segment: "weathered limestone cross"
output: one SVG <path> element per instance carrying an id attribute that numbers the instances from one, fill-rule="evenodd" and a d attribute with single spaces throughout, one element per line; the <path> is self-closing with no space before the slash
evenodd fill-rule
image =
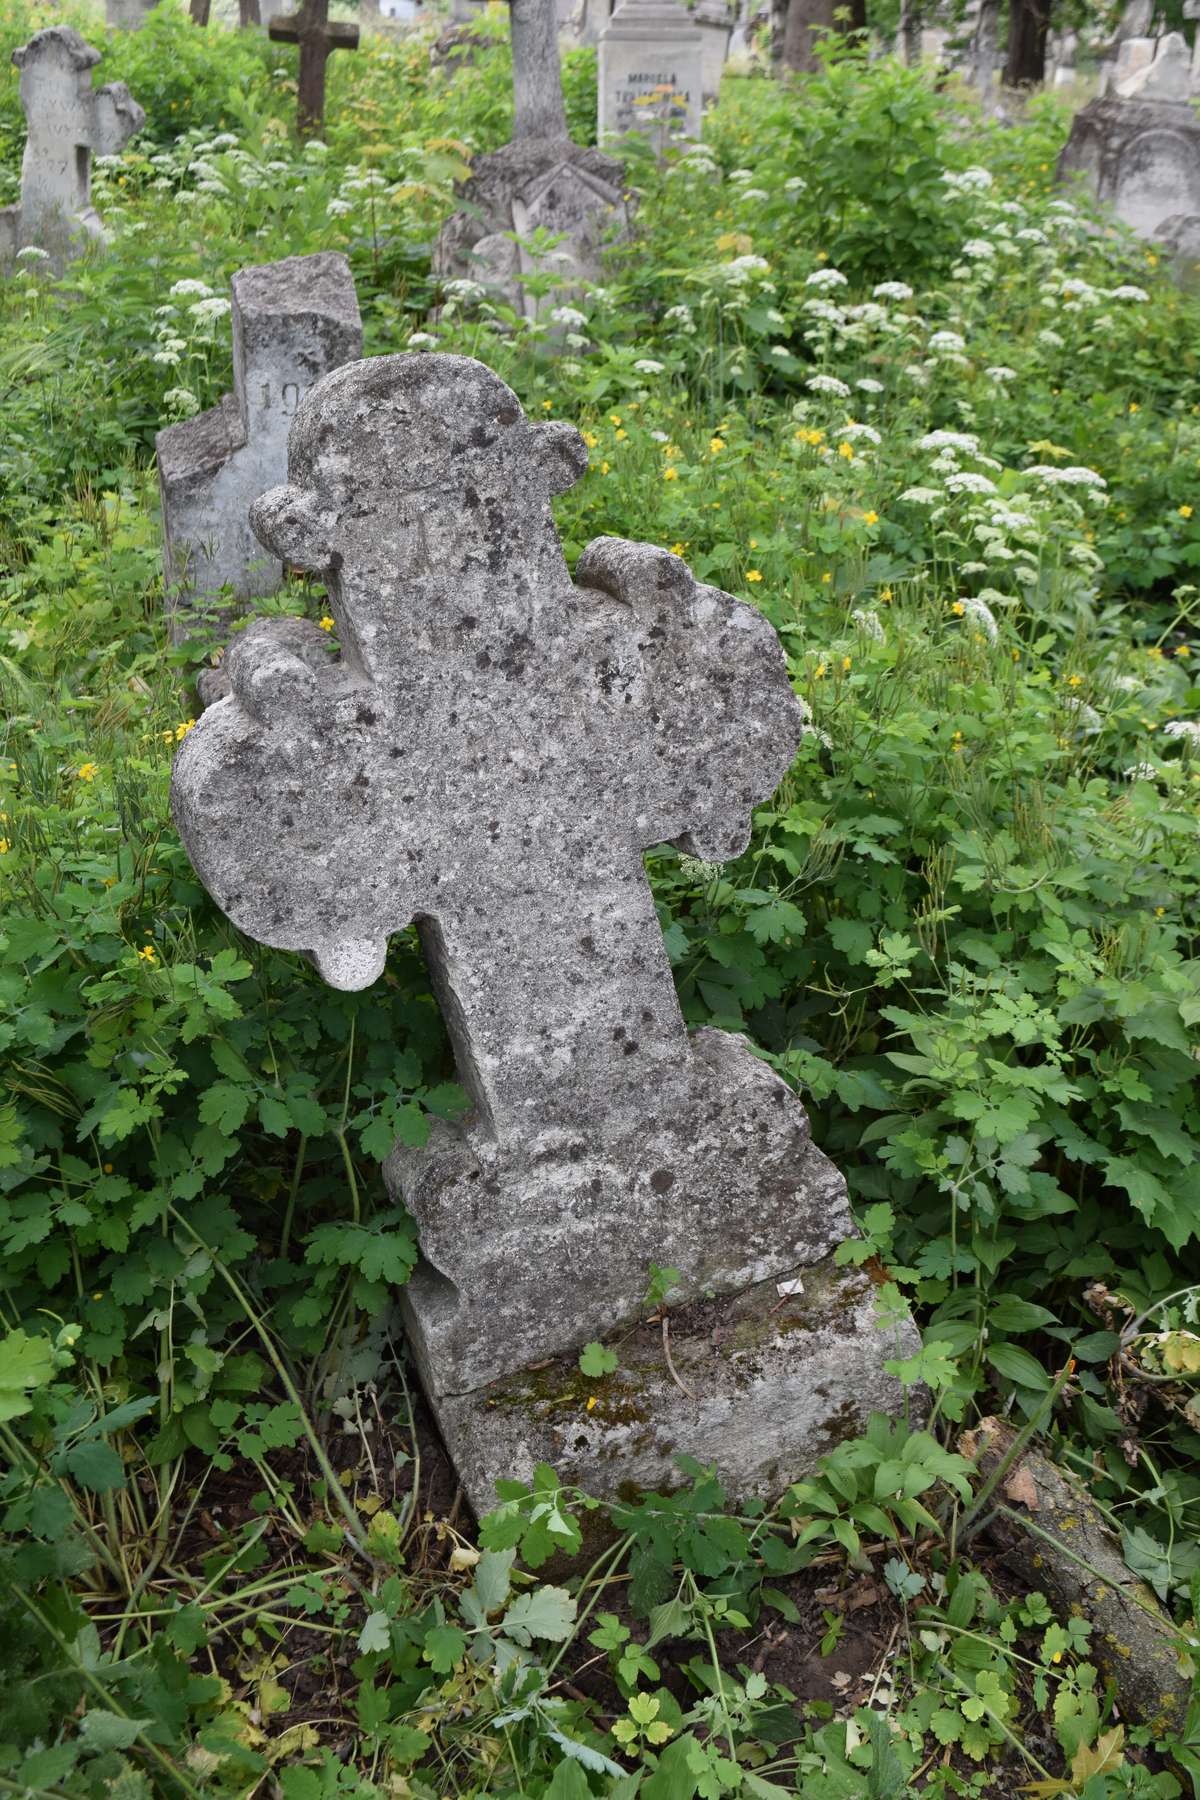
<path id="1" fill-rule="evenodd" d="M 258 620 L 234 641 L 227 658 L 232 694 L 206 712 L 176 757 L 172 806 L 197 871 L 234 923 L 267 945 L 308 951 L 333 986 L 361 989 L 382 973 L 389 937 L 415 920 L 473 1110 L 461 1126 L 436 1123 L 426 1148 L 394 1152 L 387 1181 L 416 1216 L 424 1261 L 403 1293 L 410 1339 L 473 1499 L 488 1493 L 454 1422 L 457 1397 L 636 1319 L 650 1261 L 679 1269 L 682 1295 L 731 1294 L 824 1258 L 852 1229 L 841 1176 L 811 1144 L 804 1112 L 788 1088 L 733 1035 L 685 1029 L 642 857 L 662 842 L 719 861 L 745 849 L 753 806 L 770 795 L 789 765 L 803 727 L 778 638 L 756 610 L 695 580 L 681 559 L 648 545 L 600 537 L 568 577 L 549 502 L 583 474 L 587 452 L 573 427 L 527 421 L 514 394 L 484 366 L 465 357 L 401 355 L 360 361 L 323 378 L 302 402 L 289 438 L 289 482 L 254 502 L 252 527 L 275 556 L 324 578 L 341 651 L 306 621 Z M 811 1434 L 814 1374 L 790 1338 L 785 1365 L 801 1397 L 786 1397 L 760 1341 L 753 1366 L 768 1412 L 755 1413 L 759 1460 L 781 1456 L 770 1411 Z M 879 1356 L 866 1344 L 859 1289 L 840 1314 L 831 1367 L 869 1362 L 853 1398 L 877 1392 Z"/>
<path id="2" fill-rule="evenodd" d="M 268 24 L 268 36 L 273 41 L 300 44 L 300 61 L 297 106 L 297 131 L 301 137 L 323 129 L 325 106 L 325 69 L 329 55 L 337 49 L 354 50 L 359 44 L 359 27 L 351 23 L 327 20 L 329 0 L 305 0 L 298 13 L 271 17 Z"/>

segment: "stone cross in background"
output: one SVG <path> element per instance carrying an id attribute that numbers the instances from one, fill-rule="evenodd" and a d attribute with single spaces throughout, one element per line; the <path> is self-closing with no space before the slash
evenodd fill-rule
<path id="1" fill-rule="evenodd" d="M 620 0 L 599 39 L 598 94 L 598 134 L 600 141 L 638 129 L 651 137 L 660 156 L 669 140 L 700 138 L 703 89 L 703 35 L 678 0 Z"/>
<path id="2" fill-rule="evenodd" d="M 270 594 L 279 586 L 283 571 L 252 536 L 246 519 L 252 499 L 286 475 L 288 430 L 303 395 L 321 375 L 361 355 L 362 329 L 353 280 L 344 255 L 321 253 L 239 271 L 231 281 L 234 389 L 212 410 L 162 430 L 156 437 L 164 545 L 164 581 L 172 636 L 179 642 L 220 611 L 221 594 L 239 599 Z"/>
<path id="3" fill-rule="evenodd" d="M 715 1459 L 737 1492 L 781 1488 L 819 1453 L 899 1395 L 880 1367 L 891 1348 L 872 1327 L 871 1280 L 834 1267 L 829 1254 L 853 1229 L 841 1175 L 812 1144 L 804 1110 L 788 1087 L 734 1035 L 684 1027 L 642 854 L 661 842 L 718 862 L 746 848 L 751 810 L 785 775 L 803 727 L 778 638 L 755 609 L 694 580 L 683 560 L 654 546 L 601 537 L 587 548 L 571 582 L 549 504 L 584 473 L 587 450 L 571 426 L 527 421 L 514 394 L 486 367 L 465 357 L 401 355 L 360 361 L 327 377 L 303 400 L 289 439 L 290 482 L 255 501 L 251 523 L 272 555 L 325 579 L 342 654 L 308 621 L 260 619 L 235 639 L 227 657 L 232 699 L 206 712 L 175 759 L 173 812 L 199 875 L 236 925 L 264 943 L 309 952 L 327 982 L 354 990 L 382 974 L 390 936 L 416 921 L 472 1110 L 460 1127 L 435 1121 L 427 1148 L 393 1152 L 386 1179 L 416 1217 L 424 1261 L 402 1294 L 411 1343 L 449 1448 L 475 1507 L 492 1504 L 492 1482 L 544 1456 L 597 1490 L 670 1481 L 675 1450 Z M 679 1301 L 707 1301 L 694 1327 L 679 1313 L 672 1357 L 691 1394 L 673 1382 L 657 1330 L 648 1345 L 636 1332 L 651 1263 L 677 1268 Z M 617 1415 L 560 1400 L 582 1342 L 622 1331 Z M 540 1389 L 528 1366 L 563 1356 Z"/>
<path id="4" fill-rule="evenodd" d="M 533 318 L 571 296 L 560 287 L 543 299 L 529 284 L 529 278 L 546 271 L 563 277 L 569 290 L 572 281 L 597 277 L 602 240 L 628 232 L 623 165 L 596 148 L 578 146 L 568 136 L 561 81 L 556 0 L 511 0 L 514 115 L 513 140 L 496 152 L 478 159 L 460 193 L 461 205 L 442 230 L 433 257 L 434 272 L 444 278 L 467 277 L 483 282 L 494 294 Z M 536 232 L 556 241 L 548 252 L 536 249 Z"/>
<path id="5" fill-rule="evenodd" d="M 345 22 L 328 22 L 329 0 L 304 0 L 299 13 L 273 16 L 268 22 L 268 36 L 272 41 L 300 44 L 297 108 L 297 131 L 301 137 L 321 131 L 324 124 L 325 100 L 325 69 L 329 55 L 338 49 L 353 50 L 359 45 L 359 27 Z"/>
<path id="6" fill-rule="evenodd" d="M 57 270 L 89 244 L 106 242 L 104 228 L 91 200 L 91 162 L 93 154 L 115 155 L 144 124 L 145 114 L 121 81 L 94 90 L 91 73 L 102 54 L 70 27 L 54 26 L 40 32 L 11 55 L 20 73 L 20 94 L 27 126 L 19 204 L 0 209 L 0 254 L 12 255 L 20 246 L 37 245 L 48 252 Z"/>

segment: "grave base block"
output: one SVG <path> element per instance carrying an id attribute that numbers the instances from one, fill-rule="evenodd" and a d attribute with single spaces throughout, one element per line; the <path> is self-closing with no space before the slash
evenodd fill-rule
<path id="1" fill-rule="evenodd" d="M 885 1332 L 874 1321 L 878 1271 L 837 1267 L 831 1257 L 787 1277 L 758 1284 L 735 1295 L 691 1304 L 668 1319 L 669 1363 L 660 1321 L 608 1341 L 621 1360 L 615 1372 L 597 1379 L 586 1377 L 572 1354 L 511 1375 L 462 1396 L 430 1396 L 441 1434 L 477 1516 L 496 1505 L 496 1479 L 530 1480 L 537 1462 L 553 1465 L 561 1480 L 603 1498 L 674 1489 L 685 1480 L 673 1458 L 683 1452 L 716 1469 L 730 1496 L 775 1498 L 841 1441 L 860 1432 L 873 1411 L 898 1416 L 905 1400 L 899 1381 L 883 1372 L 884 1360 L 915 1354 L 920 1342 L 911 1321 Z M 786 1293 L 795 1280 L 803 1290 Z"/>

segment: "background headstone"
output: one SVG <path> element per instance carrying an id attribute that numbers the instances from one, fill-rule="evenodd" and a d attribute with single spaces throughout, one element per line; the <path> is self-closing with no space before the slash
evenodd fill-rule
<path id="1" fill-rule="evenodd" d="M 1191 77 L 1191 54 L 1185 38 L 1180 33 L 1170 33 L 1159 40 L 1152 58 L 1116 82 L 1114 90 L 1120 98 L 1174 101 L 1186 101 L 1189 96 Z"/>
<path id="2" fill-rule="evenodd" d="M 1200 213 L 1200 121 L 1191 105 L 1183 101 L 1124 98 L 1111 93 L 1091 102 L 1074 116 L 1070 135 L 1057 164 L 1059 179 L 1082 176 L 1094 197 L 1110 206 L 1140 237 L 1153 238 L 1170 217 Z"/>
<path id="3" fill-rule="evenodd" d="M 280 586 L 283 571 L 252 535 L 247 518 L 251 500 L 281 479 L 287 467 L 287 432 L 303 396 L 319 377 L 361 354 L 362 328 L 353 281 L 344 255 L 321 253 L 239 271 L 232 280 L 234 391 L 208 412 L 166 428 L 156 436 L 164 544 L 164 585 L 172 636 L 181 641 L 207 617 L 220 611 L 222 589 L 237 600 L 270 594 Z"/>
<path id="4" fill-rule="evenodd" d="M 669 140 L 700 138 L 703 85 L 703 36 L 685 9 L 674 0 L 620 0 L 599 40 L 598 96 L 598 134 L 600 141 L 638 129 L 650 136 L 660 154 Z"/>
<path id="5" fill-rule="evenodd" d="M 106 24 L 113 29 L 137 30 L 143 26 L 149 13 L 159 0 L 105 0 Z"/>
<path id="6" fill-rule="evenodd" d="M 604 239 L 628 231 L 623 165 L 599 149 L 578 146 L 568 136 L 562 92 L 556 0 L 511 0 L 514 107 L 513 139 L 507 146 L 476 161 L 460 195 L 461 205 L 440 233 L 433 259 L 434 273 L 445 279 L 464 277 L 475 279 L 532 319 L 570 297 L 572 283 L 596 277 Z M 561 276 L 564 283 L 542 298 L 529 286 L 529 277 L 547 272 Z M 529 240 L 540 230 L 560 240 L 544 258 L 529 248 Z"/>
<path id="7" fill-rule="evenodd" d="M 881 1365 L 898 1347 L 871 1326 L 871 1278 L 835 1267 L 831 1252 L 853 1229 L 842 1177 L 814 1145 L 797 1096 L 732 1034 L 685 1029 L 642 857 L 662 841 L 719 861 L 745 849 L 752 805 L 771 796 L 804 728 L 778 638 L 760 613 L 693 578 L 682 559 L 648 545 L 595 539 L 570 580 L 549 503 L 583 474 L 587 451 L 571 426 L 528 423 L 514 394 L 483 365 L 462 357 L 402 355 L 361 361 L 327 376 L 303 401 L 289 439 L 289 482 L 255 501 L 252 525 L 272 555 L 325 579 L 342 655 L 306 620 L 256 620 L 229 649 L 230 700 L 206 712 L 175 758 L 174 816 L 200 876 L 237 926 L 266 944 L 308 951 L 333 986 L 361 989 L 383 972 L 388 938 L 415 919 L 473 1110 L 459 1126 L 437 1122 L 424 1150 L 395 1149 L 385 1176 L 417 1220 L 423 1261 L 400 1296 L 421 1374 L 473 1505 L 486 1508 L 496 1476 L 521 1473 L 567 1429 L 579 1476 L 598 1491 L 672 1481 L 677 1448 L 714 1458 L 736 1493 L 777 1489 L 901 1393 Z M 581 1399 L 555 1411 L 528 1366 L 637 1325 L 651 1262 L 679 1270 L 676 1343 L 697 1386 L 685 1401 L 655 1343 L 622 1341 L 621 1406 L 589 1417 Z"/>
<path id="8" fill-rule="evenodd" d="M 728 0 L 699 0 L 691 13 L 692 22 L 702 33 L 702 93 L 705 102 L 714 101 L 719 95 L 722 76 L 729 52 L 735 17 Z"/>
<path id="9" fill-rule="evenodd" d="M 71 27 L 55 26 L 42 31 L 12 53 L 12 61 L 20 71 L 20 97 L 25 114 L 27 135 L 22 165 L 21 198 L 17 205 L 0 209 L 0 255 L 34 244 L 47 251 L 57 271 L 89 244 L 106 242 L 103 225 L 91 201 L 91 156 L 116 154 L 145 123 L 145 114 L 122 81 L 93 89 L 92 70 L 102 55 Z"/>

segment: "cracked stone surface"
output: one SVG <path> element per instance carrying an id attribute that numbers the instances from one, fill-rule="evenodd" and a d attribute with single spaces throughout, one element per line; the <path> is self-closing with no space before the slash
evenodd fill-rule
<path id="1" fill-rule="evenodd" d="M 424 1380 L 436 1406 L 637 1320 L 651 1262 L 678 1268 L 681 1300 L 729 1294 L 823 1260 L 853 1230 L 841 1175 L 815 1147 L 796 1095 L 736 1036 L 684 1027 L 642 855 L 664 842 L 714 862 L 738 856 L 748 842 L 751 813 L 786 774 L 804 726 L 775 631 L 752 607 L 695 580 L 683 560 L 645 543 L 594 539 L 569 578 L 549 503 L 583 474 L 587 449 L 569 424 L 528 421 L 514 393 L 480 362 L 443 355 L 403 355 L 351 364 L 322 379 L 301 403 L 290 437 L 289 482 L 255 501 L 251 523 L 268 551 L 326 580 L 340 654 L 314 625 L 292 619 L 254 622 L 226 657 L 232 693 L 208 710 L 178 751 L 171 788 L 176 819 L 198 873 L 233 922 L 262 943 L 308 952 L 333 986 L 363 988 L 382 973 L 389 937 L 415 920 L 472 1109 L 459 1125 L 435 1121 L 428 1147 L 394 1151 L 386 1178 L 417 1219 L 423 1260 L 401 1299 Z M 870 1342 L 852 1366 L 877 1368 L 886 1349 Z"/>

